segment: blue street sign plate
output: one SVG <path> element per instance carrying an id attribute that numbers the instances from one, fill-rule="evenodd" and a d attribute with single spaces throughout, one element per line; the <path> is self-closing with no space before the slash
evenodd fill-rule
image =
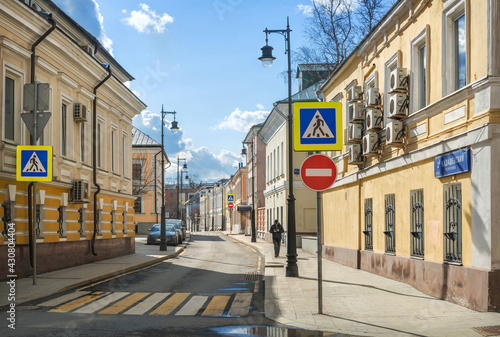
<path id="1" fill-rule="evenodd" d="M 16 177 L 17 181 L 52 181 L 52 146 L 17 146 L 17 154 Z"/>
<path id="2" fill-rule="evenodd" d="M 470 148 L 466 148 L 468 149 L 454 151 L 450 153 L 436 157 L 434 161 L 435 173 L 435 178 L 440 178 L 452 175 L 468 172 L 471 170 L 470 155 Z"/>

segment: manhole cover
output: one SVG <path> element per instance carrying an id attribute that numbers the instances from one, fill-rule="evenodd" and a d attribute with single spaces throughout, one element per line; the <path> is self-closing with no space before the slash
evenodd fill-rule
<path id="1" fill-rule="evenodd" d="M 476 327 L 472 329 L 485 336 L 500 336 L 500 325 L 496 325 L 498 326 L 477 327 Z"/>

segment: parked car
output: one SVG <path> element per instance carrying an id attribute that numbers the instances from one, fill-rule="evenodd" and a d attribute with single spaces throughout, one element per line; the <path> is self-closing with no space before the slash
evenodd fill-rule
<path id="1" fill-rule="evenodd" d="M 167 245 L 171 245 L 176 246 L 180 243 L 178 236 L 179 237 L 173 224 L 167 224 L 165 225 L 166 233 L 166 241 Z M 161 240 L 161 224 L 155 224 L 150 230 L 150 232 L 147 238 L 147 243 L 145 244 L 159 244 Z"/>
<path id="2" fill-rule="evenodd" d="M 182 220 L 178 219 L 167 219 L 166 222 L 169 223 L 173 224 L 177 230 L 179 230 L 181 233 L 181 238 L 182 238 L 181 242 L 185 239 L 186 235 L 186 227 L 182 222 Z"/>

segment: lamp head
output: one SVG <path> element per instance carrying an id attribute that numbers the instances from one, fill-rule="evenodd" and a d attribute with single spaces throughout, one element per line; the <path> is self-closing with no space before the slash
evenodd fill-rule
<path id="1" fill-rule="evenodd" d="M 242 156 L 246 156 L 247 154 L 247 149 L 244 147 L 243 146 L 241 153 Z"/>
<path id="2" fill-rule="evenodd" d="M 265 46 L 261 48 L 262 52 L 262 56 L 257 59 L 261 60 L 263 67 L 268 68 L 272 66 L 274 58 L 275 59 L 276 59 L 272 54 L 273 47 L 269 46 L 266 44 Z"/>
<path id="3" fill-rule="evenodd" d="M 178 123 L 178 122 L 174 120 L 174 121 L 171 122 L 171 126 L 170 128 L 174 133 L 178 131 L 179 130 Z"/>
<path id="4" fill-rule="evenodd" d="M 187 169 L 188 168 L 186 163 L 183 164 L 183 169 Z"/>

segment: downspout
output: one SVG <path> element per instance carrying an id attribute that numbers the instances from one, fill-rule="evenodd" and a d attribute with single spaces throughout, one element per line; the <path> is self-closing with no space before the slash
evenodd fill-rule
<path id="1" fill-rule="evenodd" d="M 96 257 L 95 248 L 95 240 L 97 232 L 98 220 L 96 209 L 97 205 L 97 196 L 100 192 L 101 188 L 97 181 L 97 136 L 96 132 L 97 128 L 97 110 L 96 112 L 97 104 L 97 89 L 109 79 L 111 75 L 111 69 L 109 63 L 106 67 L 108 74 L 105 78 L 95 86 L 93 90 L 94 98 L 93 102 L 92 133 L 93 137 L 92 142 L 92 151 L 93 179 L 93 183 L 97 190 L 94 194 L 93 202 L 94 204 L 94 223 L 93 234 L 91 242 L 91 246 L 92 254 Z"/>
<path id="2" fill-rule="evenodd" d="M 37 45 L 41 43 L 56 27 L 57 23 L 53 17 L 52 18 L 52 13 L 39 12 L 40 15 L 49 21 L 53 25 L 32 45 L 31 50 L 32 53 L 31 58 L 31 75 L 30 73 L 31 80 L 31 84 L 35 82 L 36 55 L 36 49 Z M 33 257 L 34 259 L 34 242 L 32 233 L 34 229 L 33 226 L 33 202 L 32 202 L 34 182 L 30 182 L 28 186 L 28 216 L 29 238 L 29 242 L 30 264 L 33 268 L 34 264 Z M 35 140 L 32 134 L 30 137 L 30 144 L 35 146 Z"/>

